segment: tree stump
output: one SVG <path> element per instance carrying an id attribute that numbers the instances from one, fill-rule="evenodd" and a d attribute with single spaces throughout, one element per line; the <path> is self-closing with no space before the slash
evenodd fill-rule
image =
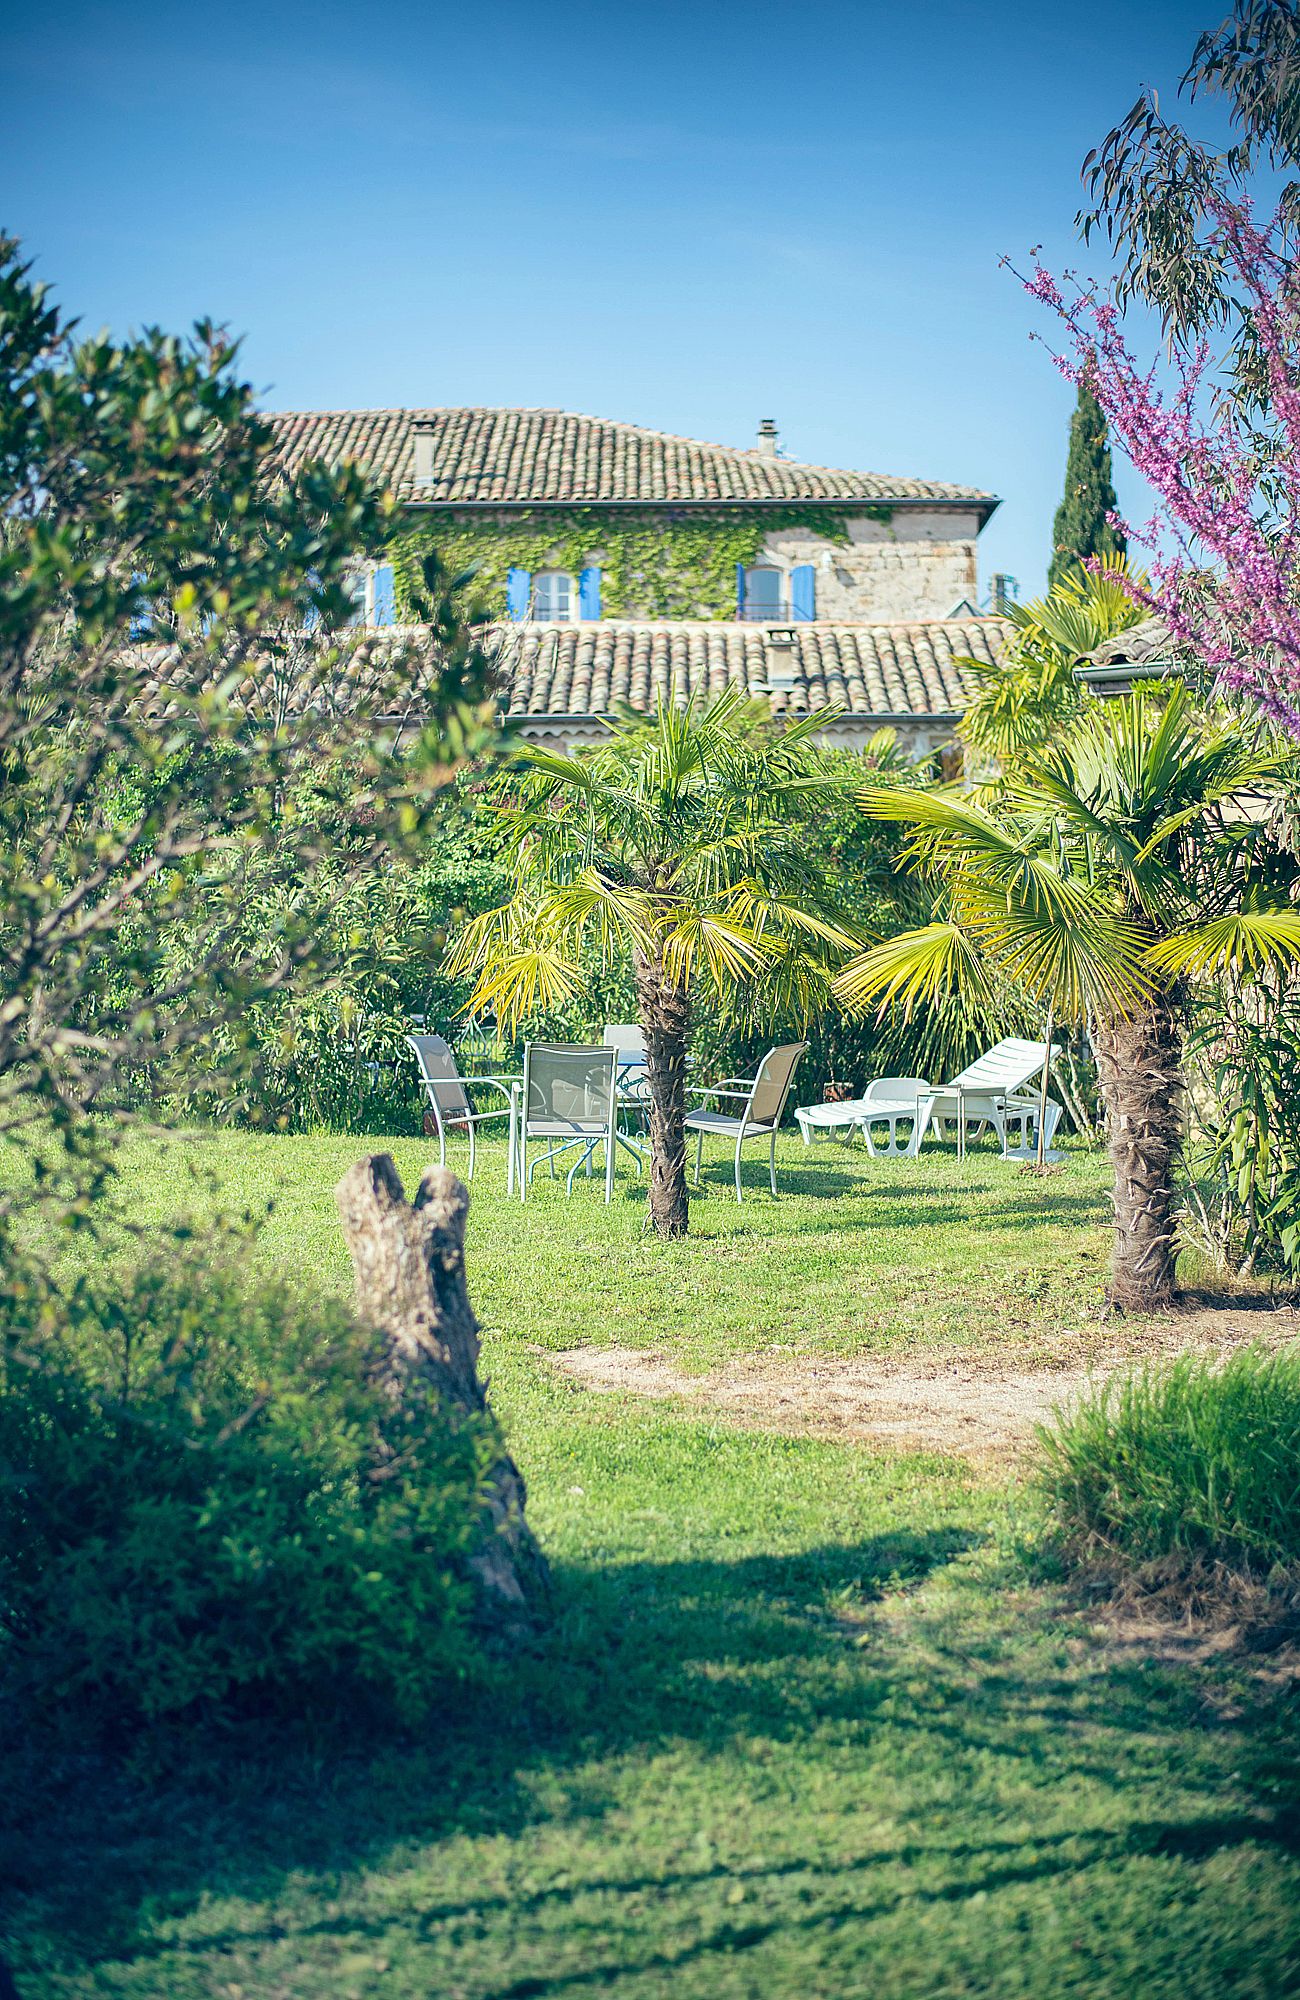
<path id="1" fill-rule="evenodd" d="M 374 1154 L 354 1165 L 337 1184 L 336 1197 L 355 1274 L 356 1309 L 361 1320 L 380 1331 L 384 1345 L 378 1371 L 379 1387 L 396 1404 L 414 1392 L 429 1393 L 473 1417 L 490 1416 L 485 1385 L 479 1377 L 480 1330 L 467 1293 L 463 1244 L 470 1197 L 464 1185 L 445 1167 L 429 1167 L 409 1205 L 391 1156 Z M 483 1625 L 500 1637 L 519 1640 L 533 1632 L 549 1597 L 548 1568 L 525 1520 L 526 1484 L 510 1456 L 502 1449 L 488 1477 L 481 1537 L 469 1560 Z"/>

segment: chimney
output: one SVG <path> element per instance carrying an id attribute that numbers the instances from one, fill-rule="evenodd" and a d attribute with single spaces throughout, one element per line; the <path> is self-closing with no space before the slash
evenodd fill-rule
<path id="1" fill-rule="evenodd" d="M 759 423 L 756 450 L 763 455 L 774 457 L 779 456 L 779 439 L 775 419 L 765 416 Z"/>
<path id="2" fill-rule="evenodd" d="M 1018 584 L 1015 577 L 1004 573 L 995 573 L 990 576 L 989 605 L 990 611 L 995 615 L 1007 615 L 1007 605 L 1013 602 L 1018 598 Z"/>
<path id="3" fill-rule="evenodd" d="M 429 417 L 417 416 L 412 418 L 410 426 L 413 443 L 414 478 L 416 485 L 430 485 L 434 478 L 434 454 L 435 420 Z"/>

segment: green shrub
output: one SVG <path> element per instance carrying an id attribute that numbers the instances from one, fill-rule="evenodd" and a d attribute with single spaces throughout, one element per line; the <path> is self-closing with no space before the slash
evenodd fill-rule
<path id="1" fill-rule="evenodd" d="M 1038 1427 L 1034 1480 L 1056 1540 L 1074 1557 L 1115 1555 L 1137 1566 L 1175 1557 L 1202 1558 L 1255 1572 L 1300 1561 L 1300 1347 L 1273 1352 L 1251 1346 L 1220 1363 L 1196 1355 L 1113 1379 L 1049 1426 Z"/>
<path id="2" fill-rule="evenodd" d="M 36 1284 L 11 1289 L 0 1400 L 0 1683 L 34 1708 L 101 1730 L 196 1712 L 229 1716 L 253 1710 L 321 1719 L 364 1711 L 414 1720 L 474 1659 L 462 1562 L 478 1511 L 491 1441 L 482 1427 L 453 1424 L 433 1402 L 397 1416 L 368 1384 L 375 1343 L 337 1303 L 307 1304 L 280 1283 L 242 1284 L 229 1254 L 200 1245 L 117 1278 L 98 1278 L 61 1297 Z"/>

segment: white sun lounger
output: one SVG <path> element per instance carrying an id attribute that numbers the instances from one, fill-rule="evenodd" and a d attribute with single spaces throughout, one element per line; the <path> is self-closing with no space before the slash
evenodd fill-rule
<path id="1" fill-rule="evenodd" d="M 815 1132 L 861 1131 L 871 1156 L 911 1156 L 911 1131 L 906 1139 L 899 1139 L 898 1124 L 905 1121 L 914 1130 L 919 1116 L 918 1101 L 920 1094 L 930 1088 L 927 1080 L 913 1077 L 892 1077 L 873 1080 L 862 1097 L 796 1108 L 795 1117 L 805 1144 L 810 1145 Z M 888 1138 L 875 1139 L 872 1128 L 888 1127 Z"/>
<path id="2" fill-rule="evenodd" d="M 1035 1157 L 1038 1098 L 1027 1093 L 1026 1086 L 1042 1074 L 1045 1063 L 1058 1058 L 1060 1051 L 1043 1043 L 1009 1037 L 984 1054 L 944 1086 L 923 1091 L 918 1100 L 918 1114 L 909 1151 L 915 1156 L 928 1128 L 933 1125 L 941 1136 L 949 1119 L 956 1123 L 958 1154 L 963 1156 L 968 1129 L 990 1124 L 997 1133 L 1005 1159 Z M 1044 1142 L 1049 1147 L 1063 1109 L 1049 1097 Z M 1014 1148 L 1008 1144 L 1008 1122 L 1020 1126 L 1020 1139 Z"/>

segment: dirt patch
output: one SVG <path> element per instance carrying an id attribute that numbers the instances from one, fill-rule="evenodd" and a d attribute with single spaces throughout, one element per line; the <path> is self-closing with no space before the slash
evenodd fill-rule
<path id="1" fill-rule="evenodd" d="M 1287 1308 L 1267 1312 L 1195 1306 L 1141 1328 L 1124 1328 L 1108 1351 L 1091 1354 L 1086 1364 L 1016 1369 L 1003 1353 L 910 1355 L 904 1360 L 800 1356 L 792 1358 L 753 1357 L 728 1363 L 704 1375 L 690 1375 L 663 1353 L 617 1346 L 572 1348 L 548 1357 L 586 1390 L 672 1399 L 720 1413 L 744 1427 L 885 1443 L 977 1458 L 1012 1455 L 1027 1443 L 1034 1426 L 1110 1373 L 1133 1362 L 1192 1349 L 1220 1353 L 1255 1340 L 1282 1341 L 1300 1337 L 1300 1312 Z"/>
<path id="2" fill-rule="evenodd" d="M 587 1390 L 629 1393 L 660 1399 L 673 1398 L 724 1413 L 742 1425 L 805 1435 L 827 1435 L 975 1456 L 1012 1451 L 1026 1440 L 1034 1422 L 1049 1415 L 1052 1407 L 1078 1393 L 1088 1379 L 1086 1371 L 1060 1369 L 991 1374 L 953 1361 L 900 1365 L 863 1360 L 732 1363 L 705 1376 L 690 1376 L 664 1356 L 645 1351 L 614 1347 L 570 1349 L 552 1358 Z"/>

